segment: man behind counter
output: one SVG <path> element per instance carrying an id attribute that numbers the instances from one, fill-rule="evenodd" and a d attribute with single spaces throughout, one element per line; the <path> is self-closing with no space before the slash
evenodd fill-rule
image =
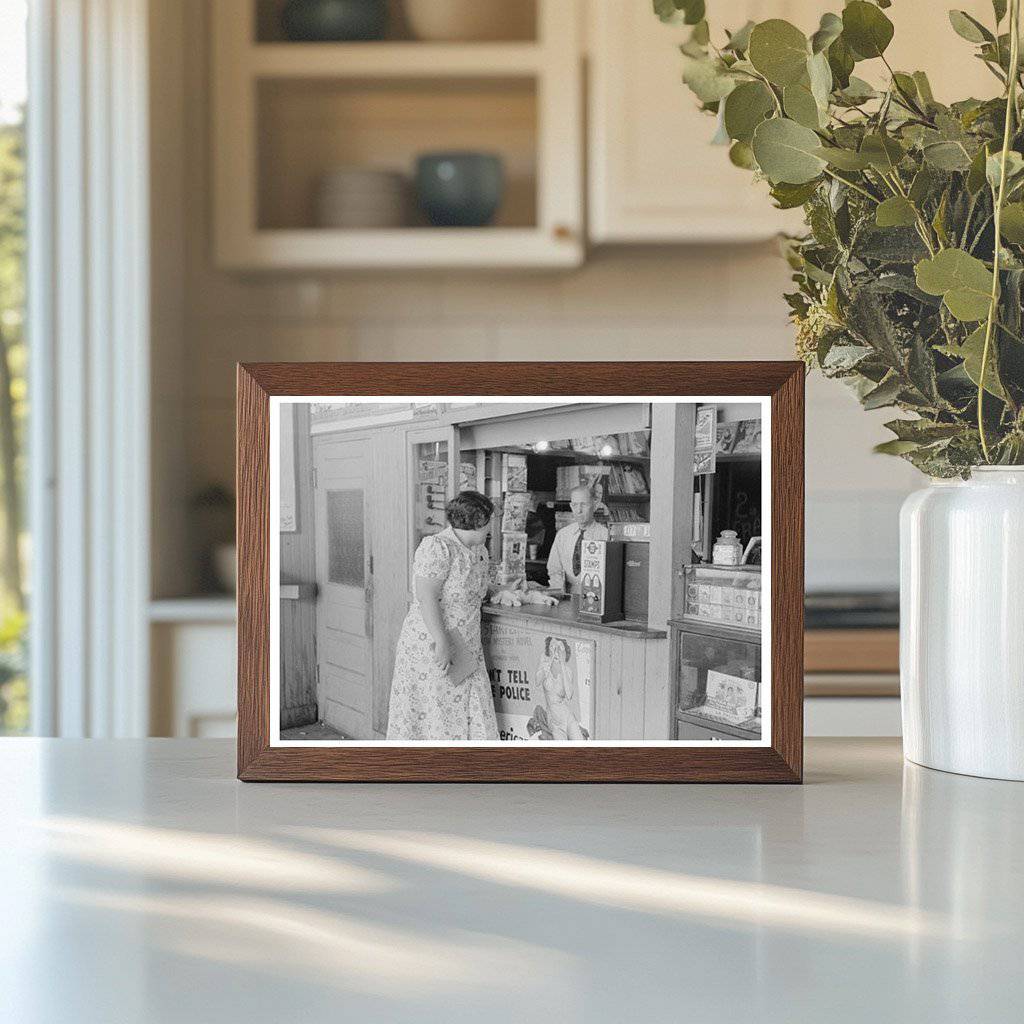
<path id="1" fill-rule="evenodd" d="M 567 582 L 573 591 L 580 573 L 583 540 L 608 540 L 609 534 L 607 527 L 594 521 L 594 515 L 597 503 L 594 492 L 586 486 L 578 486 L 570 493 L 570 504 L 574 522 L 557 531 L 547 562 L 550 588 L 563 592 Z"/>

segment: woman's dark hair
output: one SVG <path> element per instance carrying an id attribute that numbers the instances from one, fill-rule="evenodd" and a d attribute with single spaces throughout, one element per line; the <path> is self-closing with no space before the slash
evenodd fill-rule
<path id="1" fill-rule="evenodd" d="M 545 656 L 551 657 L 551 647 L 552 643 L 560 643 L 563 645 L 565 654 L 565 662 L 568 663 L 571 657 L 571 650 L 568 642 L 563 638 L 552 637 L 550 636 L 545 638 Z"/>
<path id="2" fill-rule="evenodd" d="M 475 491 L 462 491 L 446 504 L 445 511 L 448 521 L 453 528 L 464 530 L 479 530 L 488 524 L 494 512 L 494 503 L 484 495 Z"/>

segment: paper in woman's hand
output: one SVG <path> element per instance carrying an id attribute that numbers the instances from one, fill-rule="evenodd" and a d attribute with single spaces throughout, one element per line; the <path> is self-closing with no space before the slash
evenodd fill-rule
<path id="1" fill-rule="evenodd" d="M 476 653 L 470 649 L 460 634 L 454 631 L 450 634 L 452 654 L 452 661 L 448 668 L 447 673 L 451 682 L 456 684 L 461 683 L 479 667 L 479 662 Z"/>

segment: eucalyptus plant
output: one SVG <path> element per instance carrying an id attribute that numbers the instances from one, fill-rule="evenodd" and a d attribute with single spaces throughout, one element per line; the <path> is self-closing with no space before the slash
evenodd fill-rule
<path id="1" fill-rule="evenodd" d="M 989 25 L 958 9 L 949 12 L 950 27 L 971 46 L 998 86 L 996 97 L 938 103 L 924 72 L 894 70 L 885 56 L 895 30 L 886 12 L 891 0 L 851 0 L 840 13 L 825 13 L 811 36 L 783 19 L 749 22 L 713 43 L 703 0 L 653 0 L 659 18 L 692 26 L 683 47 L 683 80 L 718 125 L 716 141 L 729 144 L 729 160 L 768 182 L 772 199 L 779 208 L 803 207 L 808 232 L 784 240 L 796 290 L 786 296 L 797 331 L 797 351 L 808 366 L 851 385 L 865 409 L 893 407 L 905 413 L 886 425 L 896 437 L 875 449 L 907 460 L 932 477 L 968 476 L 975 464 L 1024 464 L 1024 131 L 1021 127 L 1019 37 L 1020 0 L 993 0 Z M 864 62 L 875 62 L 887 85 L 877 89 L 855 73 Z"/>

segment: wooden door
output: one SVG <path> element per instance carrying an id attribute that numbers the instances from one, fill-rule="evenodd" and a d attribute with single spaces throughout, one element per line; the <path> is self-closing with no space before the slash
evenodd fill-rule
<path id="1" fill-rule="evenodd" d="M 318 704 L 322 720 L 351 739 L 373 739 L 372 702 L 373 566 L 370 525 L 372 521 L 369 476 L 370 437 L 347 437 L 343 439 L 319 438 L 314 445 L 314 497 L 316 513 L 317 638 Z"/>

